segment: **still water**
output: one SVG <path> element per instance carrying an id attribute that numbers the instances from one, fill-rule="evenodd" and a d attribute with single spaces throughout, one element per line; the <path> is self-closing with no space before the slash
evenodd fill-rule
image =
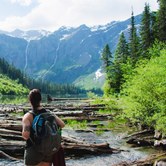
<path id="1" fill-rule="evenodd" d="M 137 130 L 134 128 L 129 127 L 122 124 L 117 124 L 113 130 L 108 132 L 104 132 L 102 135 L 98 135 L 95 133 L 80 133 L 74 132 L 71 128 L 67 128 L 65 127 L 62 132 L 62 135 L 68 135 L 74 137 L 81 140 L 84 139 L 88 142 L 92 144 L 95 140 L 96 143 L 103 143 L 106 141 L 109 143 L 111 148 L 117 148 L 125 150 L 127 150 L 117 154 L 104 154 L 92 156 L 91 155 L 87 155 L 83 157 L 79 158 L 75 158 L 71 156 L 70 157 L 66 156 L 67 157 L 66 164 L 68 166 L 109 166 L 116 163 L 123 161 L 127 161 L 128 162 L 140 159 L 150 155 L 158 153 L 158 151 L 152 147 L 133 147 L 128 144 L 126 144 L 126 140 L 122 138 L 130 134 Z M 3 98 L 4 99 L 0 98 L 0 103 L 5 103 L 3 102 L 10 101 L 7 103 L 16 103 L 16 100 L 19 104 L 23 103 L 27 103 L 27 96 L 24 97 L 26 98 L 20 97 L 22 98 L 11 97 L 11 100 Z M 0 159 L 0 166 L 21 166 L 25 165 L 23 163 L 18 161 L 16 162 L 10 162 L 7 160 Z M 42 98 L 44 98 L 43 102 L 45 102 L 45 97 Z"/>

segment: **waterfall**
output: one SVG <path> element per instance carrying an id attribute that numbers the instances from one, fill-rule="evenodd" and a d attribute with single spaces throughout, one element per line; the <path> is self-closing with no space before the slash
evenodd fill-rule
<path id="1" fill-rule="evenodd" d="M 47 74 L 53 67 L 56 63 L 57 59 L 57 53 L 59 49 L 60 44 L 59 42 L 57 49 L 56 50 L 56 54 L 54 62 L 51 66 L 46 72 L 43 76 L 42 79 L 44 79 L 44 78 Z"/>
<path id="2" fill-rule="evenodd" d="M 24 69 L 24 74 L 28 63 L 27 58 L 27 52 L 29 45 L 30 41 L 28 41 L 25 52 L 25 57 L 26 61 Z"/>

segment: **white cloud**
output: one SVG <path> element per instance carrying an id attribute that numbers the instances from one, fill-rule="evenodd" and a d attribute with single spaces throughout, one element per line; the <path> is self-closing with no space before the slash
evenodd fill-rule
<path id="1" fill-rule="evenodd" d="M 10 0 L 12 4 L 13 3 L 19 3 L 23 6 L 28 6 L 32 3 L 31 0 Z"/>
<path id="2" fill-rule="evenodd" d="M 131 17 L 131 11 L 133 6 L 134 14 L 135 15 L 139 14 L 143 12 L 146 0 L 88 0 L 33 0 L 40 4 L 24 17 L 17 17 L 13 15 L 9 17 L 4 21 L 0 23 L 0 30 L 6 30 L 10 31 L 16 29 L 26 30 L 33 29 L 45 29 L 53 31 L 64 25 L 67 26 L 78 26 L 82 24 L 86 24 L 88 26 L 99 25 L 103 25 L 108 23 L 114 20 L 116 21 L 121 20 L 119 21 L 125 20 Z M 33 2 L 30 0 L 9 0 L 13 3 L 19 3 L 22 5 L 28 5 Z M 158 9 L 157 0 L 150 0 L 150 5 L 152 11 Z"/>

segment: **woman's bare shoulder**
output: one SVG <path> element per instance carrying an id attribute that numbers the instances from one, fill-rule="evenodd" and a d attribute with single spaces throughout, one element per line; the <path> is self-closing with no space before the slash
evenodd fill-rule
<path id="1" fill-rule="evenodd" d="M 33 114 L 32 114 L 28 112 L 23 116 L 23 120 L 28 120 L 26 119 L 30 120 L 33 120 Z"/>

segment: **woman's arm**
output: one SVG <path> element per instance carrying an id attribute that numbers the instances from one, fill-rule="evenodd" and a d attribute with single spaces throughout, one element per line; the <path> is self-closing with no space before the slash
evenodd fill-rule
<path id="1" fill-rule="evenodd" d="M 65 123 L 57 116 L 55 114 L 57 125 L 60 126 L 61 130 L 64 126 L 65 128 Z"/>
<path id="2" fill-rule="evenodd" d="M 31 123 L 31 117 L 32 115 L 28 113 L 24 115 L 22 122 L 22 127 L 23 125 L 22 132 L 22 137 L 26 140 L 30 137 L 30 133 Z"/>

